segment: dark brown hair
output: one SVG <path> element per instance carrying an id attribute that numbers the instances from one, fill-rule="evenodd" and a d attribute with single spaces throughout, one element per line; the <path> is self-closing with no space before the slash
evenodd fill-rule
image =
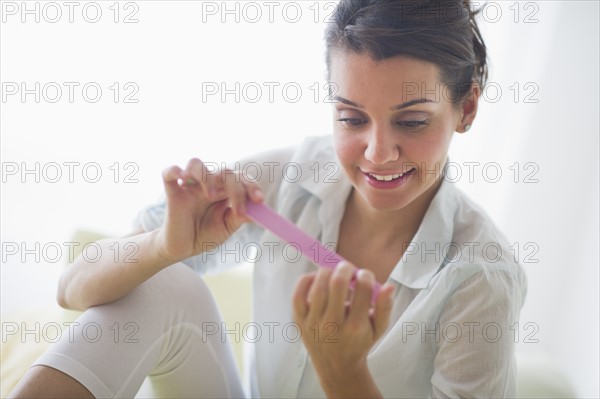
<path id="1" fill-rule="evenodd" d="M 483 88 L 487 80 L 488 74 L 486 48 L 474 16 L 481 10 L 472 10 L 470 0 L 340 0 L 333 15 L 333 20 L 327 28 L 325 34 L 327 67 L 329 71 L 333 49 L 359 53 L 366 52 L 375 60 L 381 60 L 399 55 L 407 56 L 436 64 L 441 72 L 440 80 L 448 87 L 453 103 L 459 103 L 468 95 L 471 84 L 475 82 Z"/>

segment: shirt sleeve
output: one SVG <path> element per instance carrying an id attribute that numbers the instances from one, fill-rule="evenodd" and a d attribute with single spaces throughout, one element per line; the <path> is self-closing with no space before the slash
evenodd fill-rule
<path id="1" fill-rule="evenodd" d="M 164 192 L 155 203 L 144 208 L 137 213 L 132 222 L 133 229 L 136 230 L 140 228 L 147 232 L 156 229 L 162 225 L 165 215 L 165 210 L 166 200 Z"/>
<path id="2" fill-rule="evenodd" d="M 503 270 L 488 271 L 484 270 L 475 273 L 460 284 L 445 304 L 439 319 L 439 329 L 440 335 L 438 351 L 434 361 L 434 369 L 432 377 L 432 394 L 434 398 L 451 397 L 487 398 L 492 397 L 516 397 L 516 369 L 514 355 L 514 327 L 518 321 L 523 299 L 523 282 L 510 272 Z"/>

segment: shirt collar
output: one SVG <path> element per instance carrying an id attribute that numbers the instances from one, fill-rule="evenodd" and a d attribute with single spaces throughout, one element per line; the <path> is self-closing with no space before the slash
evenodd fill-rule
<path id="1" fill-rule="evenodd" d="M 430 280 L 445 262 L 444 254 L 448 249 L 448 244 L 451 243 L 454 230 L 454 217 L 458 204 L 455 186 L 445 178 L 442 178 L 442 182 L 427 210 L 417 232 L 405 250 L 403 255 L 390 274 L 390 279 L 394 280 L 401 284 L 414 289 L 421 289 L 426 288 Z M 331 147 L 330 161 L 319 163 L 316 168 L 315 174 L 305 174 L 299 182 L 301 187 L 320 199 L 321 205 L 318 212 L 318 218 L 321 223 L 322 231 L 320 239 L 325 244 L 338 242 L 339 228 L 345 209 L 346 201 L 352 189 L 352 185 L 346 176 Z"/>
<path id="2" fill-rule="evenodd" d="M 320 200 L 320 204 L 317 215 L 321 225 L 321 234 L 320 239 L 323 244 L 337 243 L 339 234 L 339 228 L 345 209 L 345 205 L 348 197 L 352 189 L 352 185 L 346 176 L 337 158 L 332 146 L 328 146 L 326 151 L 331 151 L 321 158 L 326 160 L 310 166 L 313 173 L 303 175 L 299 183 L 302 188 L 318 198 Z"/>
<path id="3" fill-rule="evenodd" d="M 339 200 L 345 201 L 350 193 L 352 186 L 346 176 L 334 150 L 332 140 L 329 136 L 327 145 L 322 148 L 320 154 L 316 155 L 317 161 L 311 161 L 310 168 L 310 173 L 306 173 L 302 174 L 299 183 L 301 187 L 320 199 L 326 207 L 329 203 L 333 203 L 339 207 Z"/>
<path id="4" fill-rule="evenodd" d="M 451 243 L 454 231 L 454 217 L 458 204 L 454 184 L 443 178 L 442 182 L 428 209 L 425 214 L 417 232 L 407 247 L 402 257 L 392 271 L 390 278 L 404 285 L 414 289 L 422 289 L 427 287 L 430 280 L 445 262 L 445 254 L 449 248 L 447 244 Z"/>

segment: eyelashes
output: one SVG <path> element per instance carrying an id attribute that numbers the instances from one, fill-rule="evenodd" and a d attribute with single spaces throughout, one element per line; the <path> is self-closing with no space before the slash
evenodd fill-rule
<path id="1" fill-rule="evenodd" d="M 416 130 L 429 124 L 427 120 L 408 120 L 406 121 L 400 121 L 395 124 L 400 127 L 404 128 L 408 130 Z M 368 122 L 367 120 L 359 118 L 341 118 L 336 120 L 346 127 L 355 128 L 360 126 Z"/>
<path id="2" fill-rule="evenodd" d="M 398 122 L 397 124 L 408 128 L 412 128 L 414 129 L 419 127 L 428 125 L 428 123 L 425 119 L 424 121 L 408 121 Z"/>
<path id="3" fill-rule="evenodd" d="M 337 120 L 337 121 L 342 123 L 342 125 L 347 126 L 354 127 L 359 126 L 367 122 L 366 120 L 358 118 L 342 118 Z"/>

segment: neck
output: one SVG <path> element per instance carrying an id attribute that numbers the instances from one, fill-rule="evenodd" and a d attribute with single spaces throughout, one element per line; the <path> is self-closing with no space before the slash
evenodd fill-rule
<path id="1" fill-rule="evenodd" d="M 346 213 L 350 215 L 354 221 L 354 226 L 361 226 L 361 233 L 366 237 L 377 237 L 377 241 L 384 246 L 395 244 L 400 240 L 407 243 L 414 237 L 420 225 L 429 206 L 441 184 L 442 180 L 438 179 L 430 188 L 404 208 L 394 211 L 381 211 L 370 207 L 360 195 L 353 189 L 348 199 L 346 209 Z"/>

